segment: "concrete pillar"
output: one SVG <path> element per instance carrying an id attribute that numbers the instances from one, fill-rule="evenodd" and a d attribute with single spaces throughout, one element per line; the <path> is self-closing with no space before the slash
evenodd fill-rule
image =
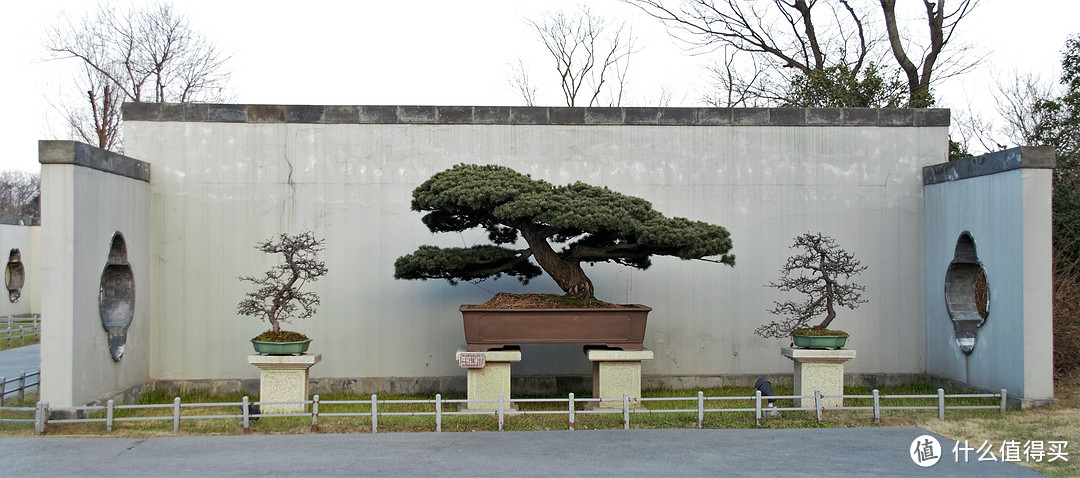
<path id="1" fill-rule="evenodd" d="M 781 351 L 782 355 L 794 361 L 794 395 L 801 395 L 812 396 L 816 390 L 825 395 L 843 395 L 844 363 L 856 356 L 855 350 L 845 349 L 829 350 L 782 347 Z M 843 398 L 824 398 L 823 405 L 827 407 L 843 406 Z M 796 407 L 811 406 L 813 402 L 804 405 L 801 398 L 793 400 Z"/>
<path id="2" fill-rule="evenodd" d="M 597 348 L 587 348 L 586 353 L 593 366 L 593 397 L 604 399 L 597 406 L 601 408 L 621 408 L 623 394 L 627 393 L 633 408 L 640 408 L 641 388 L 641 361 L 646 360 L 652 360 L 654 356 L 652 350 L 631 351 L 602 349 Z"/>
<path id="3" fill-rule="evenodd" d="M 309 369 L 315 364 L 321 361 L 321 354 L 304 354 L 299 356 L 285 355 L 248 355 L 248 362 L 260 369 L 260 402 L 277 402 L 304 401 L 308 400 Z M 289 405 L 263 405 L 259 407 L 262 413 L 304 413 L 308 408 L 303 404 L 291 404 Z"/>
<path id="4" fill-rule="evenodd" d="M 467 397 L 470 402 L 461 409 L 476 410 L 498 410 L 498 402 L 481 402 L 473 403 L 472 400 L 497 400 L 500 393 L 507 400 L 511 399 L 510 390 L 511 363 L 521 361 L 521 350 L 494 350 L 482 352 L 468 352 L 464 350 L 458 350 L 454 357 L 460 364 L 462 354 L 482 354 L 484 358 L 484 366 L 477 368 L 468 368 L 467 377 Z"/>

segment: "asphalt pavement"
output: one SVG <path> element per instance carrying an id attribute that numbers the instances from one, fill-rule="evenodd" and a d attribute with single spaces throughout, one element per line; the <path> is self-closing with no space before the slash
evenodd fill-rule
<path id="1" fill-rule="evenodd" d="M 837 476 L 942 476 L 1017 477 L 1042 475 L 1014 463 L 980 461 L 975 453 L 966 458 L 951 452 L 956 442 L 917 428 L 820 428 L 812 429 L 657 429 L 503 432 L 452 432 L 154 437 L 144 438 L 0 437 L 0 477 L 121 476 L 453 476 L 650 476 Z M 38 370 L 40 345 L 0 351 L 0 376 Z M 939 441 L 936 449 L 923 446 L 927 434 Z M 924 463 L 937 462 L 928 468 L 917 465 L 917 460 Z"/>
<path id="2" fill-rule="evenodd" d="M 34 344 L 0 351 L 0 377 L 5 377 L 9 379 L 18 377 L 20 373 L 24 372 L 29 374 L 38 371 L 40 367 L 39 356 L 40 358 L 40 344 Z"/>
<path id="3" fill-rule="evenodd" d="M 1043 475 L 1013 463 L 979 462 L 976 455 L 953 460 L 953 441 L 932 434 L 941 444 L 937 464 L 923 469 L 909 455 L 912 443 L 927 432 L 917 428 L 852 428 L 844 429 L 739 429 L 735 430 L 661 429 L 513 432 L 453 432 L 155 437 L 146 439 L 33 437 L 0 439 L 0 456 L 4 476 L 399 476 L 779 476 L 791 477 L 858 476 L 941 476 L 1018 477 Z"/>

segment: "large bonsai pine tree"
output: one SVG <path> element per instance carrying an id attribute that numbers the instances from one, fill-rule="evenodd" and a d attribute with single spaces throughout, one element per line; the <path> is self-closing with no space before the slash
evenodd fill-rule
<path id="1" fill-rule="evenodd" d="M 462 231 L 478 227 L 486 230 L 493 245 L 479 245 L 467 248 L 443 248 L 423 245 L 414 253 L 400 257 L 395 263 L 395 279 L 445 279 L 451 282 L 512 275 L 524 283 L 546 271 L 569 297 L 590 300 L 595 298 L 593 285 L 582 269 L 582 263 L 613 262 L 643 269 L 650 267 L 652 255 L 675 256 L 684 259 L 698 259 L 713 256 L 715 261 L 734 266 L 734 256 L 729 254 L 732 244 L 728 231 L 724 227 L 678 217 L 668 218 L 658 212 L 645 200 L 579 182 L 565 186 L 554 186 L 502 166 L 461 164 L 435 174 L 413 191 L 412 210 L 429 212 L 421 219 L 432 232 Z M 515 247 L 521 238 L 528 247 Z"/>

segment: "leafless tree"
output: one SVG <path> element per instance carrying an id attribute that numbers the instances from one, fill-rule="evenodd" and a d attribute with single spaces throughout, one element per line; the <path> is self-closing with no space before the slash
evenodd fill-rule
<path id="1" fill-rule="evenodd" d="M 957 26 L 978 4 L 978 0 L 959 0 L 955 9 L 947 10 L 945 0 L 923 0 L 928 28 L 926 32 L 928 42 L 923 48 L 917 64 L 908 53 L 914 43 L 910 38 L 904 38 L 898 25 L 896 10 L 896 0 L 880 0 L 890 46 L 896 60 L 907 79 L 910 102 L 917 107 L 929 106 L 932 102 L 930 90 L 932 80 L 943 78 L 968 71 L 980 62 L 983 58 L 970 58 L 959 60 L 965 55 L 954 55 L 950 58 L 940 58 L 945 46 L 951 43 Z"/>
<path id="2" fill-rule="evenodd" d="M 871 52 L 874 39 L 868 36 L 866 25 L 866 12 L 857 10 L 846 0 L 827 1 L 803 0 L 760 2 L 748 2 L 737 0 L 684 0 L 680 2 L 664 2 L 660 0 L 626 0 L 667 25 L 673 35 L 690 45 L 693 50 L 704 53 L 720 49 L 724 50 L 724 59 L 710 72 L 718 81 L 720 93 L 708 101 L 713 104 L 741 105 L 754 98 L 779 98 L 793 74 L 803 74 L 842 64 L 856 74 Z M 739 52 L 749 53 L 752 60 L 740 64 L 732 63 Z"/>
<path id="3" fill-rule="evenodd" d="M 521 95 L 527 106 L 536 106 L 536 100 L 537 88 L 531 81 L 523 61 L 519 58 L 517 64 L 512 66 L 512 75 L 510 79 L 511 84 L 517 92 Z"/>
<path id="4" fill-rule="evenodd" d="M 758 65 L 754 55 L 738 55 L 739 51 L 731 52 L 729 46 L 721 47 L 722 58 L 706 68 L 714 89 L 703 97 L 706 104 L 715 107 L 756 107 L 781 101 L 776 92 L 782 90 L 764 75 L 765 70 Z M 737 61 L 740 57 L 746 60 L 742 62 Z"/>
<path id="5" fill-rule="evenodd" d="M 256 284 L 257 289 L 246 294 L 246 298 L 238 304 L 237 310 L 238 314 L 253 316 L 261 320 L 269 320 L 273 332 L 281 332 L 280 323 L 289 321 L 293 316 L 303 319 L 312 317 L 321 301 L 315 292 L 301 292 L 301 288 L 307 283 L 316 281 L 328 272 L 324 262 L 317 259 L 318 253 L 323 250 L 324 240 L 316 239 L 311 231 L 294 235 L 280 234 L 276 243 L 272 238 L 255 245 L 256 249 L 268 254 L 280 254 L 282 262 L 272 267 L 261 277 L 245 276 L 238 279 Z"/>
<path id="6" fill-rule="evenodd" d="M 575 15 L 557 11 L 540 21 L 526 20 L 527 24 L 533 29 L 553 59 L 563 95 L 567 106 L 620 106 L 624 95 L 630 58 L 634 50 L 634 36 L 625 23 L 616 23 L 596 14 L 584 6 Z M 529 80 L 523 66 L 514 69 L 511 82 L 529 105 L 535 104 L 536 89 Z"/>
<path id="7" fill-rule="evenodd" d="M 40 222 L 40 175 L 17 170 L 8 170 L 0 172 L 0 217 L 8 218 L 13 221 L 22 220 L 28 224 L 35 224 Z"/>
<path id="8" fill-rule="evenodd" d="M 924 1 L 930 20 L 930 46 L 916 66 L 904 50 L 915 45 L 895 15 L 894 0 L 880 0 L 887 26 L 887 33 L 880 33 L 880 14 L 865 0 L 777 0 L 748 2 L 744 0 L 625 0 L 666 24 L 673 35 L 687 43 L 695 52 L 710 53 L 721 48 L 725 57 L 710 70 L 718 91 L 705 99 L 714 106 L 745 106 L 780 103 L 798 75 L 809 76 L 816 72 L 842 71 L 857 78 L 864 66 L 874 62 L 880 67 L 887 54 L 882 45 L 889 44 L 900 69 L 909 80 L 909 102 L 914 106 L 924 106 L 929 99 L 929 85 L 942 77 L 938 67 L 944 64 L 949 65 L 948 74 L 957 74 L 968 70 L 982 60 L 959 48 L 946 58 L 941 54 L 950 42 L 956 26 L 975 6 L 978 0 L 961 0 L 958 8 L 945 13 L 945 0 Z M 743 52 L 753 60 L 734 61 Z M 908 72 L 914 69 L 914 81 Z"/>
<path id="9" fill-rule="evenodd" d="M 78 59 L 82 70 L 72 79 L 81 99 L 78 105 L 66 105 L 63 99 L 58 100 L 60 113 L 64 116 L 74 136 L 104 149 L 122 151 L 122 133 L 120 128 L 121 106 L 123 102 L 184 102 L 221 100 L 223 89 L 230 74 L 223 68 L 229 56 L 222 54 L 215 44 L 191 28 L 186 17 L 177 13 L 169 3 L 133 4 L 125 11 L 119 11 L 110 3 L 100 3 L 94 14 L 85 16 L 78 20 L 64 18 L 48 30 L 45 45 L 49 59 Z"/>

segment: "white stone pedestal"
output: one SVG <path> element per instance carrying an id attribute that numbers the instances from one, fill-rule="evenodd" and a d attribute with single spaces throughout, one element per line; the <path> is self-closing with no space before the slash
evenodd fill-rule
<path id="1" fill-rule="evenodd" d="M 273 402 L 304 401 L 308 400 L 309 368 L 321 361 L 321 354 L 305 354 L 299 356 L 285 355 L 248 355 L 248 362 L 260 369 L 260 402 Z M 293 404 L 291 405 L 260 405 L 260 413 L 305 413 L 307 408 L 305 404 Z"/>
<path id="2" fill-rule="evenodd" d="M 816 390 L 825 395 L 843 395 L 844 363 L 856 356 L 855 350 L 841 349 L 831 350 L 782 347 L 781 351 L 782 355 L 794 361 L 794 395 L 801 395 L 812 396 Z M 843 398 L 824 398 L 823 407 L 842 406 Z M 796 398 L 793 403 L 797 407 L 804 406 L 801 399 Z M 812 402 L 806 406 L 813 406 Z"/>
<path id="3" fill-rule="evenodd" d="M 605 401 L 599 402 L 598 408 L 622 408 L 622 399 L 624 392 L 629 396 L 631 407 L 640 409 L 641 387 L 641 361 L 646 360 L 652 360 L 654 356 L 651 350 L 632 351 L 614 350 L 594 348 L 587 348 L 586 353 L 593 366 L 593 398 L 600 398 Z"/>
<path id="4" fill-rule="evenodd" d="M 476 410 L 498 410 L 498 402 L 470 402 L 473 400 L 497 400 L 499 393 L 503 395 L 504 400 L 511 400 L 510 389 L 511 363 L 521 361 L 521 350 L 496 350 L 481 352 L 468 352 L 459 349 L 455 355 L 455 360 L 460 362 L 460 358 L 462 353 L 477 354 L 483 354 L 485 358 L 485 366 L 481 368 L 469 368 L 467 374 L 467 397 L 470 403 L 464 405 L 461 409 Z M 506 409 L 512 408 L 508 403 Z"/>

